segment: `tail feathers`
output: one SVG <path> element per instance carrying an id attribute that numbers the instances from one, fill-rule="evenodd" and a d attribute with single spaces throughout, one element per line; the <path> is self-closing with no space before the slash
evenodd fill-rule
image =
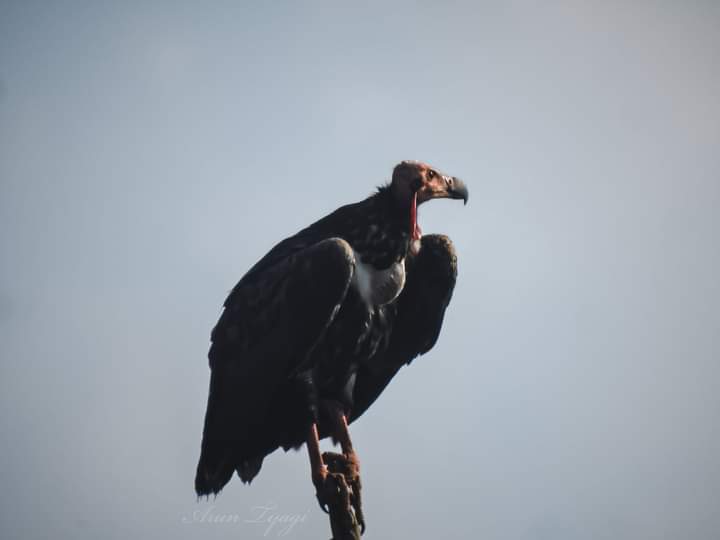
<path id="1" fill-rule="evenodd" d="M 250 483 L 259 472 L 263 461 L 263 457 L 248 459 L 237 459 L 237 453 L 230 448 L 217 449 L 208 444 L 209 448 L 203 448 L 197 469 L 195 481 L 195 490 L 198 496 L 217 495 L 229 481 L 236 470 L 243 483 Z"/>
<path id="2" fill-rule="evenodd" d="M 195 490 L 198 496 L 216 494 L 222 490 L 232 476 L 235 468 L 230 449 L 219 449 L 209 445 L 204 445 L 198 465 L 195 480 Z"/>
<path id="3" fill-rule="evenodd" d="M 250 483 L 259 472 L 262 466 L 263 457 L 242 460 L 236 470 L 243 483 Z"/>

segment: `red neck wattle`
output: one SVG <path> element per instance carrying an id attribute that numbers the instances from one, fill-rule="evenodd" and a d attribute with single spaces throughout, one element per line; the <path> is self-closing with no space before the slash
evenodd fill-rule
<path id="1" fill-rule="evenodd" d="M 417 193 L 414 193 L 411 201 L 410 212 L 410 232 L 412 240 L 416 240 L 420 239 L 421 235 L 420 229 L 417 222 Z"/>

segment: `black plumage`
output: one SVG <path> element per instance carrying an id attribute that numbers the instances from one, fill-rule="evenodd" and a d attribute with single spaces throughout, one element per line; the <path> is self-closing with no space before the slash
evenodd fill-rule
<path id="1" fill-rule="evenodd" d="M 449 238 L 439 235 L 421 236 L 416 219 L 417 205 L 436 197 L 467 199 L 467 190 L 459 179 L 447 176 L 420 162 L 403 162 L 394 169 L 392 182 L 363 201 L 342 207 L 275 246 L 251 268 L 229 294 L 223 312 L 212 333 L 209 355 L 211 379 L 201 452 L 194 485 L 199 495 L 219 492 L 235 471 L 247 483 L 259 472 L 264 457 L 278 448 L 296 448 L 304 444 L 311 423 L 318 422 L 321 437 L 330 434 L 326 403 L 335 404 L 351 422 L 360 416 L 375 400 L 400 368 L 435 345 L 456 280 L 456 256 Z"/>

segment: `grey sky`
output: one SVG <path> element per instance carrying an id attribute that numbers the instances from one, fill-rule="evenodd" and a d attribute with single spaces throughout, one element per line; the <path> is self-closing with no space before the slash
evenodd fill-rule
<path id="1" fill-rule="evenodd" d="M 273 243 L 340 205 L 368 195 L 400 159 L 422 159 L 466 180 L 472 193 L 467 208 L 443 200 L 421 209 L 423 231 L 449 233 L 459 250 L 460 278 L 438 346 L 401 374 L 352 431 L 362 460 L 369 538 L 604 539 L 720 538 L 720 241 L 720 4 L 713 2 L 484 3 L 440 2 L 349 3 L 245 2 L 180 3 L 3 1 L 0 5 L 0 425 L 1 538 L 261 538 L 257 506 L 275 506 L 274 514 L 306 516 L 285 537 L 312 540 L 329 536 L 327 521 L 315 503 L 305 453 L 273 454 L 251 487 L 233 481 L 216 501 L 196 503 L 192 486 L 206 398 L 208 338 L 227 290 Z M 204 523 L 194 512 L 238 515 L 239 524 Z"/>

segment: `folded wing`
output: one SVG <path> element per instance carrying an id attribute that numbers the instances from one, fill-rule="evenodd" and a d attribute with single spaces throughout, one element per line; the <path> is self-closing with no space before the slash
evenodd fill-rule
<path id="1" fill-rule="evenodd" d="M 211 336 L 212 342 L 209 354 L 211 377 L 201 454 L 195 481 L 196 492 L 200 495 L 218 492 L 229 480 L 236 469 L 244 480 L 253 477 L 245 460 L 253 456 L 254 435 L 266 419 L 266 413 L 278 387 L 305 361 L 332 321 L 344 299 L 354 271 L 354 254 L 348 243 L 338 238 L 330 238 L 303 247 L 289 242 L 271 251 L 271 261 L 252 269 L 237 285 L 226 300 L 223 313 Z"/>

